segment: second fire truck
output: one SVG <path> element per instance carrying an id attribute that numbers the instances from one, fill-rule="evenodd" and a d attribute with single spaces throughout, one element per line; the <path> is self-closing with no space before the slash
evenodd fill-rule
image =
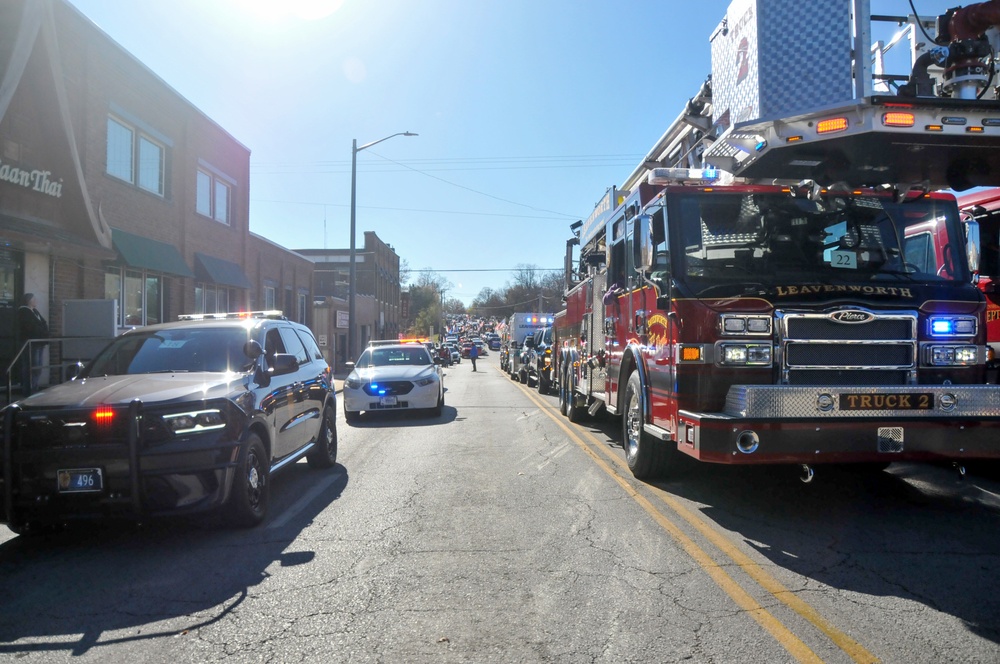
<path id="1" fill-rule="evenodd" d="M 640 479 L 664 473 L 677 453 L 715 463 L 802 464 L 807 481 L 817 464 L 852 463 L 879 468 L 893 461 L 1000 458 L 1000 387 L 987 383 L 986 305 L 969 264 L 976 224 L 963 226 L 954 197 L 934 190 L 1000 183 L 1000 105 L 991 92 L 999 3 L 982 3 L 930 20 L 876 16 L 906 26 L 914 45 L 907 76 L 890 76 L 880 68 L 881 54 L 868 43 L 872 18 L 868 1 L 785 3 L 779 18 L 774 3 L 737 0 L 712 38 L 713 75 L 622 187 L 611 187 L 568 244 L 566 310 L 557 317 L 557 373 L 561 409 L 572 419 L 602 409 L 621 418 L 621 437 L 629 468 Z M 828 31 L 814 30 L 818 15 L 827 18 Z M 791 70 L 820 77 L 789 76 Z"/>

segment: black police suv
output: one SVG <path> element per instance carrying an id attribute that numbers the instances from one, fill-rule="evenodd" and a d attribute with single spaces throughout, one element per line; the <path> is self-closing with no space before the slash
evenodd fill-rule
<path id="1" fill-rule="evenodd" d="M 117 517 L 140 520 L 153 516 L 192 513 L 222 508 L 231 524 L 252 528 L 267 516 L 271 475 L 305 456 L 312 467 L 331 468 L 337 460 L 336 397 L 330 370 L 310 330 L 272 311 L 234 316 L 212 315 L 131 330 L 115 339 L 71 381 L 48 388 L 4 408 L 0 466 L 0 520 L 17 533 L 76 520 Z"/>

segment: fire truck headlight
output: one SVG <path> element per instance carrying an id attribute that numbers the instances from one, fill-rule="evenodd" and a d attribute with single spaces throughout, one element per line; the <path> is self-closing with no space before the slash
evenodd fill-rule
<path id="1" fill-rule="evenodd" d="M 770 316 L 734 314 L 722 314 L 720 317 L 720 327 L 722 334 L 729 336 L 750 334 L 751 335 L 761 335 L 770 334 L 771 330 L 771 321 Z"/>
<path id="2" fill-rule="evenodd" d="M 720 357 L 721 364 L 729 366 L 770 366 L 772 359 L 772 347 L 768 344 L 723 344 L 720 348 L 721 352 Z"/>
<path id="3" fill-rule="evenodd" d="M 935 366 L 966 366 L 976 364 L 978 359 L 978 347 L 971 345 L 936 345 L 927 347 L 927 360 L 930 365 Z"/>

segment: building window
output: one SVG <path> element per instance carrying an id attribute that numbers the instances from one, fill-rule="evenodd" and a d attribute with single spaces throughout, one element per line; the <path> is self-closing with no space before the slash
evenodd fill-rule
<path id="1" fill-rule="evenodd" d="M 135 139 L 137 130 L 110 116 L 107 125 L 107 173 L 162 197 L 165 193 L 165 147 L 150 137 L 140 133 L 138 142 Z"/>
<path id="2" fill-rule="evenodd" d="M 199 169 L 197 173 L 196 188 L 196 212 L 202 215 L 228 225 L 230 224 L 230 213 L 231 187 L 228 183 L 206 171 Z"/>
<path id="3" fill-rule="evenodd" d="M 164 194 L 164 184 L 163 180 L 164 168 L 164 148 L 145 137 L 140 137 L 139 144 L 139 165 L 138 184 L 141 188 L 161 196 Z"/>
<path id="4" fill-rule="evenodd" d="M 113 119 L 108 117 L 107 156 L 107 173 L 128 182 L 132 182 L 133 174 L 133 134 L 132 130 Z"/>
<path id="5" fill-rule="evenodd" d="M 306 307 L 307 303 L 307 293 L 300 292 L 298 295 L 298 322 L 305 324 L 307 323 L 307 311 Z"/>
<path id="6" fill-rule="evenodd" d="M 107 269 L 105 275 L 105 298 L 114 300 L 118 303 L 117 326 L 139 326 L 155 324 L 163 321 L 163 277 L 143 271 L 112 266 Z"/>
<path id="7" fill-rule="evenodd" d="M 263 309 L 267 311 L 273 310 L 276 308 L 275 287 L 273 286 L 264 286 L 264 298 Z"/>

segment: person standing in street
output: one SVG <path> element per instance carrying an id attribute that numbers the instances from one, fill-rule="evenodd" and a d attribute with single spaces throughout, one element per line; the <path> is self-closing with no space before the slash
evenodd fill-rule
<path id="1" fill-rule="evenodd" d="M 472 370 L 473 372 L 477 371 L 476 365 L 476 361 L 478 357 L 478 347 L 474 342 L 469 350 L 469 357 L 471 361 L 472 365 Z"/>
<path id="2" fill-rule="evenodd" d="M 25 293 L 22 299 L 22 304 L 17 311 L 18 339 L 19 347 L 29 340 L 48 338 L 49 334 L 47 323 L 37 308 L 37 302 L 33 293 Z M 22 356 L 21 367 L 21 377 L 22 389 L 26 396 L 37 391 L 43 358 L 45 343 L 32 343 Z"/>

